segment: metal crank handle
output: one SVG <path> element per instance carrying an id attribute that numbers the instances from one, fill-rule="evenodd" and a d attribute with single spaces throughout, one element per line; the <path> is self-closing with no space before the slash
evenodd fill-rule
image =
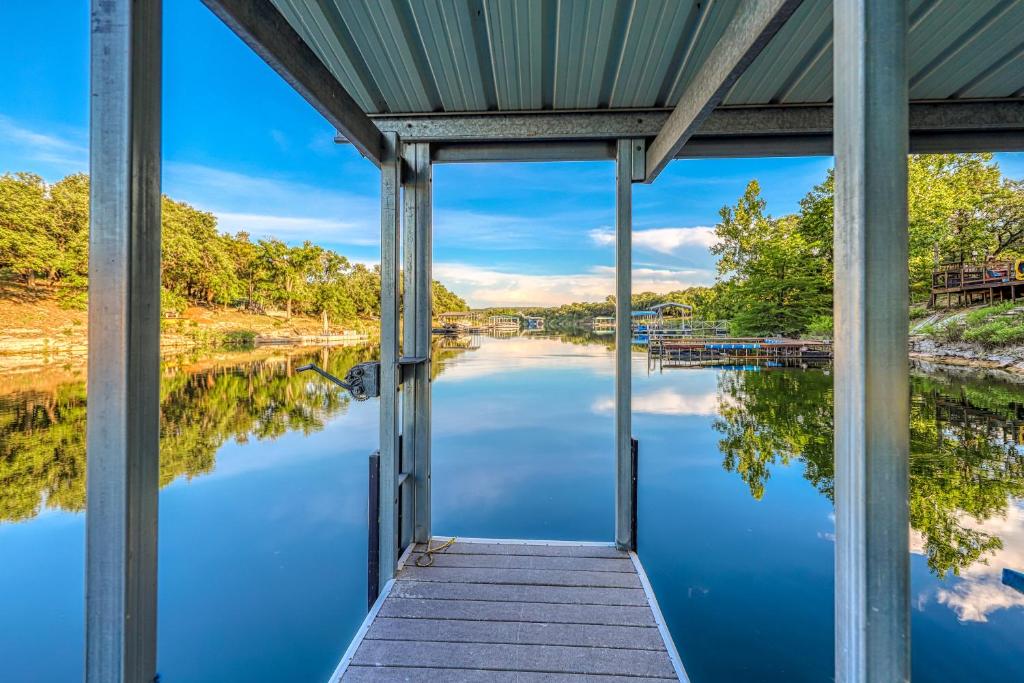
<path id="1" fill-rule="evenodd" d="M 308 364 L 297 367 L 296 371 L 301 372 L 311 370 L 328 380 L 349 391 L 352 391 L 353 385 L 344 381 L 332 374 L 327 372 L 315 364 Z"/>

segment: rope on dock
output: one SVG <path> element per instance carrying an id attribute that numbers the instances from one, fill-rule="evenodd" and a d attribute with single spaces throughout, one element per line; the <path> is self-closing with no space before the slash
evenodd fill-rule
<path id="1" fill-rule="evenodd" d="M 433 554 L 438 552 L 442 552 L 455 543 L 457 537 L 452 537 L 439 546 L 431 550 L 429 538 L 425 552 L 416 558 L 415 563 L 416 567 L 429 567 L 434 563 Z"/>

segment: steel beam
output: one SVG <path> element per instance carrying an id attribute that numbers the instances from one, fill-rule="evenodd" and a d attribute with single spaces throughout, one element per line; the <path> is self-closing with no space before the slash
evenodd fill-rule
<path id="1" fill-rule="evenodd" d="M 379 418 L 380 459 L 379 496 L 379 591 L 394 575 L 399 547 L 397 522 L 399 457 L 399 426 L 398 391 L 400 259 L 401 239 L 401 163 L 398 154 L 399 137 L 393 133 L 386 133 L 382 147 L 381 174 L 381 284 L 380 357 L 381 364 Z"/>
<path id="2" fill-rule="evenodd" d="M 366 157 L 380 167 L 382 141 L 380 131 L 270 0 L 201 0 L 216 15 L 323 116 Z"/>
<path id="3" fill-rule="evenodd" d="M 161 3 L 126 0 L 93 0 L 91 10 L 89 308 L 87 452 L 85 680 L 90 683 L 148 683 L 154 679 L 156 662 L 157 515 L 159 468 L 159 386 L 161 139 Z"/>
<path id="4" fill-rule="evenodd" d="M 492 143 L 462 142 L 432 144 L 432 157 L 435 164 L 458 163 L 587 161 L 615 160 L 615 144 L 595 140 L 591 141 L 503 142 Z M 690 139 L 676 157 L 680 159 L 833 156 L 833 142 L 831 133 L 800 135 L 696 136 Z M 1009 130 L 980 130 L 939 132 L 924 131 L 910 134 L 910 152 L 914 154 L 1024 151 L 1024 132 Z"/>
<path id="5" fill-rule="evenodd" d="M 432 144 L 432 158 L 435 163 L 513 162 L 537 162 L 610 160 L 615 158 L 615 144 L 597 140 L 591 141 L 483 143 L 481 142 Z"/>
<path id="6" fill-rule="evenodd" d="M 399 132 L 405 141 L 428 141 L 436 143 L 434 161 L 440 163 L 488 161 L 534 161 L 614 159 L 614 140 L 626 137 L 652 138 L 661 130 L 670 112 L 665 110 L 429 115 L 399 117 L 371 116 L 381 130 Z M 833 109 L 830 104 L 718 107 L 679 151 L 676 158 L 831 155 Z M 910 104 L 911 152 L 1016 151 L 1024 150 L 1024 99 L 924 102 Z"/>
<path id="7" fill-rule="evenodd" d="M 677 154 L 724 98 L 735 83 L 801 3 L 802 0 L 758 0 L 741 3 L 733 18 L 699 70 L 684 90 L 677 105 L 648 149 L 645 182 L 651 183 Z"/>
<path id="8" fill-rule="evenodd" d="M 908 466 L 909 430 L 907 220 L 908 93 L 906 44 L 907 0 L 835 0 L 834 98 L 836 105 L 835 170 L 835 342 L 836 676 L 838 683 L 888 683 L 910 680 Z"/>
<path id="9" fill-rule="evenodd" d="M 404 169 L 404 275 L 405 279 L 403 351 L 406 356 L 423 358 L 431 356 L 432 214 L 432 169 L 429 143 L 415 143 L 403 145 Z M 430 424 L 431 418 L 430 361 L 416 364 L 403 385 L 403 460 L 411 465 L 414 476 L 413 513 L 413 540 L 425 544 L 431 537 L 431 480 Z"/>
<path id="10" fill-rule="evenodd" d="M 615 543 L 620 549 L 635 550 L 632 520 L 634 505 L 634 490 L 632 484 L 631 381 L 632 332 L 631 327 L 631 266 L 632 184 L 639 171 L 636 164 L 643 161 L 644 141 L 635 139 L 622 139 L 617 142 L 616 161 L 616 201 L 615 312 L 615 432 L 616 480 Z"/>

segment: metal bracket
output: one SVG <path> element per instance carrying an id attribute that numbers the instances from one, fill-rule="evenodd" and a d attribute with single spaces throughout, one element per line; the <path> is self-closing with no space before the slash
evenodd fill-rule
<path id="1" fill-rule="evenodd" d="M 343 380 L 326 371 L 314 364 L 309 364 L 298 367 L 296 371 L 301 372 L 311 370 L 348 391 L 354 400 L 363 401 L 373 397 L 379 397 L 380 377 L 380 362 L 366 362 L 355 365 L 348 370 Z"/>
<path id="2" fill-rule="evenodd" d="M 404 356 L 399 358 L 397 363 L 398 367 L 398 384 L 403 383 L 407 378 L 411 377 L 411 373 L 418 365 L 431 362 L 429 356 Z"/>

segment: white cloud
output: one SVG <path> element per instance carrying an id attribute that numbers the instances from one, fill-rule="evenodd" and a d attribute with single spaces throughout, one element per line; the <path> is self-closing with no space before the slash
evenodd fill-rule
<path id="1" fill-rule="evenodd" d="M 533 274 L 510 272 L 467 264 L 439 262 L 434 265 L 434 277 L 442 281 L 475 307 L 536 305 L 541 306 L 553 306 L 575 301 L 601 301 L 614 291 L 614 268 L 596 267 L 587 272 L 563 274 Z M 712 276 L 711 272 L 697 269 L 680 270 L 642 268 L 633 270 L 633 291 L 662 293 L 710 283 Z"/>
<path id="2" fill-rule="evenodd" d="M 304 217 L 223 212 L 214 210 L 221 231 L 232 233 L 243 230 L 257 237 L 274 236 L 286 241 L 319 240 L 326 239 L 357 245 L 373 245 L 379 242 L 371 236 L 364 234 L 363 226 L 358 223 L 354 223 L 314 217 Z"/>
<path id="3" fill-rule="evenodd" d="M 275 236 L 290 242 L 312 241 L 357 245 L 373 245 L 379 241 L 379 207 L 376 196 L 356 194 L 273 177 L 235 172 L 199 164 L 165 161 L 162 170 L 163 193 L 215 214 L 221 229 L 228 232 L 246 230 L 256 238 Z M 10 168 L 24 168 L 27 162 L 33 162 L 38 171 L 52 180 L 67 173 L 87 170 L 89 153 L 86 131 L 75 130 L 59 135 L 35 130 L 0 114 L 0 162 Z M 277 145 L 288 144 L 283 133 L 275 130 L 270 133 Z"/>
<path id="4" fill-rule="evenodd" d="M 7 166 L 15 169 L 29 160 L 52 168 L 56 175 L 88 170 L 88 146 L 83 134 L 65 137 L 39 132 L 23 126 L 6 116 L 0 115 L 0 159 L 8 159 Z"/>
<path id="5" fill-rule="evenodd" d="M 646 229 L 633 231 L 632 239 L 634 247 L 665 254 L 673 254 L 682 248 L 693 247 L 708 249 L 718 241 L 714 233 L 714 228 L 703 226 L 693 227 L 671 227 Z M 615 244 L 615 233 L 613 229 L 607 228 L 599 228 L 590 231 L 589 235 L 592 241 L 599 246 L 610 246 Z"/>
<path id="6" fill-rule="evenodd" d="M 230 232 L 245 230 L 257 238 L 275 236 L 291 242 L 307 240 L 341 244 L 364 245 L 376 244 L 379 239 L 379 208 L 375 197 L 343 192 L 283 179 L 228 171 L 197 164 L 170 162 L 164 165 L 164 190 L 168 195 L 179 198 L 215 215 L 222 230 Z"/>

